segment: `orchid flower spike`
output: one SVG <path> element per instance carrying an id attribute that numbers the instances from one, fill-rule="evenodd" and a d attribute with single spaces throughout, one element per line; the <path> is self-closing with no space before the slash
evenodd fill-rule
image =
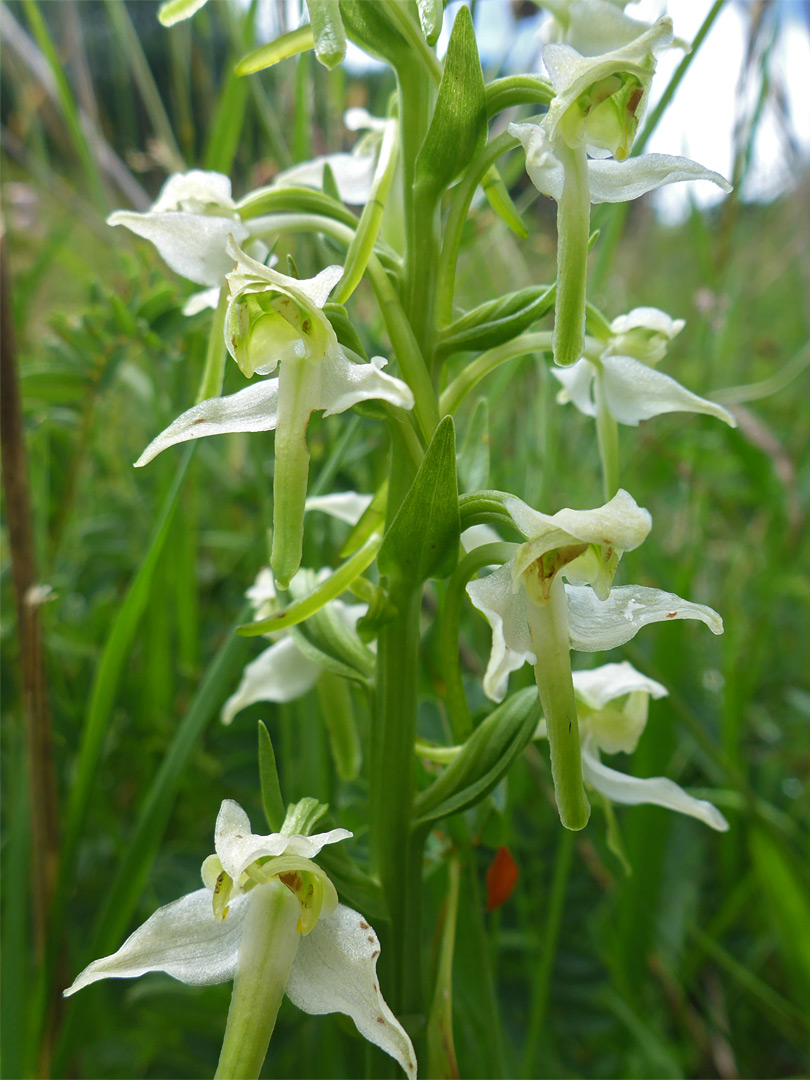
<path id="1" fill-rule="evenodd" d="M 309 461 L 306 434 L 312 412 L 322 409 L 326 415 L 341 413 L 363 400 L 376 399 L 404 409 L 413 408 L 414 397 L 407 384 L 381 371 L 387 360 L 378 356 L 365 363 L 340 344 L 322 308 L 343 271 L 339 266 L 329 267 L 310 280 L 291 278 L 251 259 L 230 238 L 226 248 L 237 266 L 227 275 L 231 294 L 225 321 L 226 347 L 246 376 L 271 374 L 280 366 L 279 374 L 229 396 L 208 399 L 187 410 L 149 444 L 135 465 L 143 466 L 168 446 L 205 436 L 231 432 L 276 430 L 272 565 L 277 582 L 285 589 L 300 565 Z"/>
<path id="2" fill-rule="evenodd" d="M 583 773 L 586 784 L 612 802 L 636 805 L 643 804 L 657 805 L 696 818 L 717 831 L 726 831 L 730 826 L 721 812 L 710 802 L 693 797 L 671 780 L 663 777 L 639 778 L 608 767 L 601 762 L 600 753 L 633 753 L 646 726 L 650 699 L 665 697 L 669 693 L 662 684 L 641 674 L 628 661 L 603 665 L 595 669 L 572 672 L 581 733 Z M 544 720 L 537 729 L 539 737 L 547 734 Z"/>
<path id="3" fill-rule="evenodd" d="M 585 56 L 569 44 L 554 43 L 544 46 L 543 59 L 556 92 L 548 111 L 540 123 L 511 123 L 508 131 L 524 145 L 528 175 L 538 189 L 558 202 L 558 269 L 553 350 L 556 363 L 567 367 L 582 357 L 585 319 L 585 298 L 591 202 L 627 202 L 663 185 L 684 180 L 707 179 L 729 192 L 730 186 L 723 177 L 683 157 L 653 154 L 628 159 L 639 123 L 645 113 L 650 84 L 656 67 L 656 54 L 673 43 L 672 22 L 664 17 L 635 36 L 623 42 L 628 26 L 616 37 L 621 43 L 610 51 Z"/>
<path id="4" fill-rule="evenodd" d="M 616 318 L 610 326 L 611 334 L 606 343 L 586 338 L 585 356 L 569 368 L 552 367 L 552 374 L 562 386 L 557 398 L 560 403 L 572 402 L 583 414 L 596 418 L 602 407 L 620 424 L 636 426 L 642 420 L 670 412 L 695 412 L 713 416 L 736 428 L 735 417 L 719 404 L 693 394 L 674 379 L 655 370 L 654 366 L 664 357 L 667 346 L 685 325 L 684 320 L 675 320 L 656 308 L 642 307 Z"/>
<path id="5" fill-rule="evenodd" d="M 192 315 L 208 307 L 216 307 L 221 289 L 226 285 L 226 275 L 233 267 L 233 259 L 225 248 L 230 235 L 240 244 L 250 237 L 249 229 L 241 220 L 231 193 L 231 181 L 227 176 L 213 171 L 193 170 L 183 174 L 174 174 L 167 179 L 157 199 L 148 212 L 116 211 L 106 219 L 110 226 L 122 225 L 137 235 L 153 243 L 168 266 L 181 276 L 206 288 L 190 297 L 183 309 L 183 314 Z M 253 253 L 264 258 L 267 253 L 266 245 L 256 239 Z"/>
<path id="6" fill-rule="evenodd" d="M 269 1019 L 265 1042 L 257 1040 L 258 1067 L 251 1075 L 258 1076 L 281 999 L 285 993 L 298 1008 L 315 1016 L 337 1011 L 352 1017 L 360 1033 L 395 1059 L 409 1078 L 416 1079 L 416 1066 L 412 1042 L 383 999 L 375 971 L 380 948 L 375 932 L 359 913 L 340 904 L 332 881 L 312 860 L 324 846 L 352 837 L 345 828 L 308 836 L 284 832 L 266 835 L 253 834 L 248 816 L 235 801 L 224 800 L 215 825 L 215 852 L 202 863 L 203 887 L 157 910 L 114 954 L 92 962 L 65 992 L 66 997 L 103 978 L 135 978 L 148 972 L 161 971 L 189 985 L 210 985 L 234 980 L 234 991 L 222 1054 L 245 1054 L 234 1042 L 250 1043 L 253 1033 L 251 1026 Z M 295 808 L 291 808 L 285 825 L 295 819 Z M 242 1070 L 229 1075 L 250 1075 Z"/>
<path id="7" fill-rule="evenodd" d="M 671 619 L 698 618 L 715 633 L 722 633 L 722 621 L 712 609 L 685 601 L 670 593 L 637 586 L 611 587 L 622 553 L 641 545 L 651 527 L 651 516 L 622 489 L 603 507 L 582 511 L 565 509 L 552 516 L 539 513 L 511 495 L 505 498 L 504 506 L 519 531 L 527 538 L 511 560 L 488 576 L 472 582 L 466 588 L 472 602 L 483 614 L 492 628 L 492 648 L 482 687 L 491 700 L 501 701 L 506 692 L 509 674 L 528 661 L 533 665 L 548 728 L 553 777 L 562 823 L 571 829 L 583 828 L 588 819 L 588 804 L 583 791 L 579 733 L 569 649 L 594 652 L 612 648 L 629 641 L 644 624 Z"/>

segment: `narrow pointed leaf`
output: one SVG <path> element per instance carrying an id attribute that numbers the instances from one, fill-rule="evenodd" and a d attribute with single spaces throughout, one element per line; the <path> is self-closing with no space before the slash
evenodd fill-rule
<path id="1" fill-rule="evenodd" d="M 279 832 L 285 820 L 285 807 L 281 792 L 273 746 L 268 730 L 263 722 L 258 721 L 258 746 L 260 779 L 262 802 L 267 822 L 271 832 Z"/>
<path id="2" fill-rule="evenodd" d="M 468 7 L 462 7 L 458 13 L 451 35 L 433 117 L 424 142 L 417 158 L 415 176 L 416 184 L 434 192 L 440 192 L 454 181 L 469 162 L 482 148 L 486 140 L 487 127 L 485 89 L 472 20 Z"/>
<path id="3" fill-rule="evenodd" d="M 400 583 L 416 586 L 432 577 L 445 577 L 452 573 L 457 560 L 460 531 L 455 449 L 455 433 L 452 417 L 445 417 L 436 431 L 410 489 L 384 538 L 378 561 L 381 573 Z"/>
<path id="4" fill-rule="evenodd" d="M 313 30 L 310 25 L 305 25 L 287 33 L 248 54 L 239 61 L 235 68 L 236 75 L 241 76 L 252 74 L 270 67 L 283 60 L 314 48 L 314 39 Z"/>

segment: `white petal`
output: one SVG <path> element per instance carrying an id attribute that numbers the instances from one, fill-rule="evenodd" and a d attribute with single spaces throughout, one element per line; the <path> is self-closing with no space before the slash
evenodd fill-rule
<path id="1" fill-rule="evenodd" d="M 557 379 L 563 388 L 558 395 L 557 400 L 561 403 L 571 402 L 581 413 L 596 418 L 597 412 L 593 396 L 593 381 L 597 370 L 592 363 L 583 357 L 570 367 L 562 368 L 553 365 L 550 370 L 553 377 Z"/>
<path id="2" fill-rule="evenodd" d="M 602 763 L 585 747 L 582 754 L 583 775 L 586 782 L 613 802 L 633 805 L 648 804 L 660 806 L 699 819 L 717 831 L 727 831 L 730 826 L 721 812 L 708 801 L 696 799 L 671 780 L 663 777 L 637 778 L 609 768 Z"/>
<path id="3" fill-rule="evenodd" d="M 234 882 L 238 882 L 245 869 L 253 862 L 262 857 L 286 854 L 312 859 L 325 846 L 351 837 L 352 833 L 344 829 L 336 829 L 306 837 L 298 835 L 270 834 L 252 834 L 248 815 L 234 800 L 224 800 L 219 811 L 215 829 L 215 849 L 224 869 Z"/>
<path id="4" fill-rule="evenodd" d="M 640 586 L 626 586 L 613 588 L 606 600 L 600 602 L 589 587 L 566 585 L 571 648 L 586 652 L 596 652 L 616 647 L 632 639 L 641 627 L 651 623 L 685 619 L 696 619 L 705 623 L 714 634 L 723 633 L 723 623 L 719 615 L 709 607 L 687 601 L 674 594 Z"/>
<path id="5" fill-rule="evenodd" d="M 643 691 L 657 699 L 668 695 L 668 690 L 663 685 L 639 672 L 627 660 L 620 663 L 606 664 L 591 670 L 573 671 L 573 679 L 575 691 L 578 697 L 592 709 L 602 709 L 611 701 L 635 691 Z"/>
<path id="6" fill-rule="evenodd" d="M 320 671 L 319 667 L 303 655 L 291 637 L 285 637 L 265 650 L 254 660 L 245 667 L 239 687 L 222 708 L 221 719 L 224 724 L 230 724 L 237 713 L 254 702 L 288 702 L 300 697 L 314 686 Z"/>
<path id="7" fill-rule="evenodd" d="M 294 166 L 278 174 L 273 180 L 272 187 L 284 187 L 294 185 L 309 186 L 322 189 L 325 166 L 329 165 L 336 183 L 340 199 L 344 202 L 353 205 L 361 205 L 367 202 L 371 193 L 378 155 L 338 153 L 324 156 Z"/>
<path id="8" fill-rule="evenodd" d="M 188 298 L 182 309 L 183 316 L 191 316 L 197 314 L 202 311 L 208 309 L 216 309 L 219 301 L 220 291 L 220 286 L 213 286 L 209 288 L 193 294 Z"/>
<path id="9" fill-rule="evenodd" d="M 591 203 L 632 201 L 650 191 L 674 182 L 701 180 L 711 181 L 728 193 L 732 187 L 721 174 L 712 171 L 687 158 L 669 155 L 649 154 L 630 158 L 620 163 L 612 159 L 588 161 L 588 170 Z"/>
<path id="10" fill-rule="evenodd" d="M 379 942 L 373 929 L 359 913 L 339 904 L 334 913 L 320 919 L 310 934 L 300 940 L 298 951 L 287 987 L 287 996 L 299 1008 L 312 1015 L 340 1012 L 352 1017 L 361 1035 L 395 1059 L 411 1080 L 416 1079 L 416 1058 L 411 1040 L 383 999 L 376 974 L 376 965 L 380 950 Z"/>
<path id="11" fill-rule="evenodd" d="M 632 310 L 628 313 L 618 316 L 611 322 L 610 327 L 611 332 L 614 336 L 638 329 L 651 331 L 671 340 L 685 327 L 685 320 L 681 319 L 676 320 L 666 313 L 657 308 L 649 307 L 639 307 Z"/>
<path id="12" fill-rule="evenodd" d="M 638 360 L 627 356 L 606 356 L 602 358 L 603 372 L 603 386 L 607 408 L 619 423 L 635 426 L 642 420 L 670 412 L 691 412 L 711 415 L 724 421 L 732 427 L 736 427 L 736 419 L 722 406 L 692 393 L 675 380 Z"/>
<path id="13" fill-rule="evenodd" d="M 217 434 L 274 430 L 277 424 L 278 378 L 263 380 L 232 395 L 204 400 L 181 415 L 150 443 L 135 463 L 136 468 L 143 466 L 169 446 L 194 439 Z"/>
<path id="14" fill-rule="evenodd" d="M 588 510 L 563 509 L 550 516 L 537 511 L 512 495 L 504 500 L 504 506 L 521 532 L 531 541 L 548 540 L 547 550 L 574 541 L 591 544 L 608 545 L 622 551 L 632 550 L 641 544 L 648 534 L 652 524 L 649 512 L 639 507 L 631 495 L 621 488 L 612 499 L 600 507 Z"/>
<path id="15" fill-rule="evenodd" d="M 68 996 L 96 981 L 107 978 L 133 978 L 152 971 L 162 971 L 183 982 L 192 985 L 206 985 L 226 982 L 234 977 L 243 921 L 249 897 L 234 897 L 224 923 L 214 917 L 211 892 L 204 887 L 160 908 L 128 938 L 116 953 L 91 963 L 64 993 Z"/>
<path id="16" fill-rule="evenodd" d="M 153 243 L 161 256 L 170 268 L 187 279 L 205 286 L 221 285 L 228 272 L 233 269 L 233 261 L 227 252 L 226 245 L 230 235 L 240 242 L 250 234 L 238 218 L 181 211 L 136 213 L 127 211 L 118 211 L 108 216 L 107 223 L 111 225 L 123 225 L 139 236 Z"/>
<path id="17" fill-rule="evenodd" d="M 218 206 L 229 211 L 234 211 L 235 205 L 232 196 L 232 190 L 230 178 L 218 172 L 195 169 L 187 172 L 172 174 L 165 182 L 157 199 L 149 209 L 153 212 L 160 212 L 180 210 L 199 210 L 208 206 Z"/>
<path id="18" fill-rule="evenodd" d="M 483 682 L 484 693 L 493 701 L 502 701 L 507 689 L 509 674 L 527 662 L 533 665 L 538 661 L 532 649 L 527 619 L 525 590 L 521 587 L 515 587 L 512 578 L 512 562 L 505 564 L 488 576 L 471 582 L 467 585 L 466 590 L 473 605 L 481 611 L 492 628 L 492 644 L 490 656 Z"/>
<path id="19" fill-rule="evenodd" d="M 372 495 L 348 491 L 322 496 L 311 496 L 307 498 L 305 505 L 305 511 L 318 510 L 347 523 L 351 525 L 356 525 L 372 501 Z"/>
<path id="20" fill-rule="evenodd" d="M 387 361 L 381 357 L 373 357 L 368 365 L 353 363 L 339 346 L 327 354 L 320 363 L 320 407 L 325 410 L 325 416 L 341 413 L 361 401 L 368 400 L 383 400 L 405 409 L 412 409 L 414 402 L 413 393 L 405 382 L 381 372 Z"/>
<path id="21" fill-rule="evenodd" d="M 245 595 L 255 609 L 261 608 L 265 605 L 275 603 L 277 596 L 274 577 L 269 567 L 263 567 L 259 571 L 253 584 L 246 590 Z"/>

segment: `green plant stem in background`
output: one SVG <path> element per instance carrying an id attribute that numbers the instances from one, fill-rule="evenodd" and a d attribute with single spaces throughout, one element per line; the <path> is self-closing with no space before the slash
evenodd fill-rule
<path id="1" fill-rule="evenodd" d="M 532 983 L 530 1011 L 528 1029 L 523 1058 L 523 1075 L 529 1080 L 538 1075 L 537 1058 L 548 1008 L 553 970 L 575 847 L 575 834 L 566 830 L 559 834 L 552 881 L 541 941 L 541 952 L 539 964 L 530 966 L 534 976 Z"/>
<path id="2" fill-rule="evenodd" d="M 256 886 L 252 893 L 240 942 L 237 968 L 222 1048 L 214 1080 L 255 1080 L 261 1071 L 298 948 L 299 938 L 297 927 L 301 909 L 298 900 L 283 883 L 275 882 Z"/>
<path id="3" fill-rule="evenodd" d="M 603 490 L 605 501 L 609 501 L 618 491 L 620 484 L 619 444 L 618 423 L 609 409 L 605 398 L 603 377 L 600 371 L 594 381 L 596 408 L 596 423 L 600 457 L 602 468 Z"/>

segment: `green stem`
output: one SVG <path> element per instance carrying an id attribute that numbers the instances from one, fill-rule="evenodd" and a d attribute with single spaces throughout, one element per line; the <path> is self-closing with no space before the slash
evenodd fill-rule
<path id="1" fill-rule="evenodd" d="M 553 346 L 555 362 L 561 366 L 569 366 L 579 360 L 583 351 L 585 323 L 587 268 L 590 213 L 590 201 L 587 156 L 584 148 L 571 149 L 561 136 L 555 142 L 555 152 L 564 167 L 563 189 L 558 203 L 557 226 L 558 233 L 557 284 Z"/>
<path id="2" fill-rule="evenodd" d="M 347 679 L 324 669 L 317 682 L 317 690 L 324 722 L 327 729 L 331 751 L 338 776 L 342 781 L 350 781 L 357 778 L 362 760 L 362 751 L 353 709 L 350 689 Z"/>
<path id="3" fill-rule="evenodd" d="M 539 964 L 531 966 L 536 973 L 533 982 L 528 1031 L 523 1060 L 523 1074 L 529 1078 L 537 1076 L 537 1054 L 547 1012 L 551 980 L 567 890 L 572 865 L 575 841 L 574 833 L 564 832 L 559 838 L 543 939 L 542 950 Z"/>
<path id="4" fill-rule="evenodd" d="M 576 831 L 585 827 L 591 813 L 583 785 L 578 722 L 571 667 L 566 595 L 561 575 L 554 576 L 547 601 L 528 599 L 527 610 L 532 646 L 536 656 L 535 676 L 547 726 L 553 780 L 560 819 L 564 827 Z"/>
<path id="5" fill-rule="evenodd" d="M 597 414 L 596 419 L 598 441 L 603 477 L 603 488 L 605 500 L 609 500 L 618 492 L 620 481 L 618 423 L 608 407 L 605 397 L 603 374 L 600 365 L 597 361 L 598 369 L 594 382 L 594 389 Z"/>
<path id="6" fill-rule="evenodd" d="M 446 225 L 438 266 L 436 291 L 437 295 L 436 310 L 438 326 L 443 326 L 451 321 L 456 270 L 463 229 L 471 203 L 477 187 L 495 161 L 504 153 L 518 144 L 517 139 L 504 131 L 489 142 L 467 168 L 461 181 L 456 187 Z"/>
<path id="7" fill-rule="evenodd" d="M 522 335 L 510 341 L 486 351 L 475 360 L 465 366 L 461 372 L 445 390 L 440 397 L 440 411 L 442 415 L 453 414 L 464 399 L 479 382 L 502 364 L 531 353 L 550 350 L 552 346 L 552 333 L 548 331 Z"/>
<path id="8" fill-rule="evenodd" d="M 297 925 L 301 909 L 296 897 L 280 881 L 256 886 L 252 892 L 244 923 L 230 1008 L 215 1080 L 252 1080 L 259 1076 L 296 955 L 299 941 Z"/>
<path id="9" fill-rule="evenodd" d="M 381 628 L 378 646 L 378 695 L 372 730 L 372 775 L 370 818 L 372 864 L 380 881 L 391 921 L 391 949 L 388 963 L 392 976 L 392 1009 L 419 1012 L 420 941 L 407 932 L 407 925 L 418 925 L 421 902 L 421 872 L 416 872 L 417 882 L 409 881 L 408 852 L 412 842 L 410 827 L 414 794 L 414 759 L 413 748 L 416 731 L 419 636 L 419 619 L 421 608 L 421 590 L 397 597 L 398 616 Z"/>
<path id="10" fill-rule="evenodd" d="M 227 354 L 224 339 L 224 326 L 229 296 L 228 288 L 222 288 L 209 333 L 204 370 L 195 403 L 217 396 L 221 393 Z"/>

